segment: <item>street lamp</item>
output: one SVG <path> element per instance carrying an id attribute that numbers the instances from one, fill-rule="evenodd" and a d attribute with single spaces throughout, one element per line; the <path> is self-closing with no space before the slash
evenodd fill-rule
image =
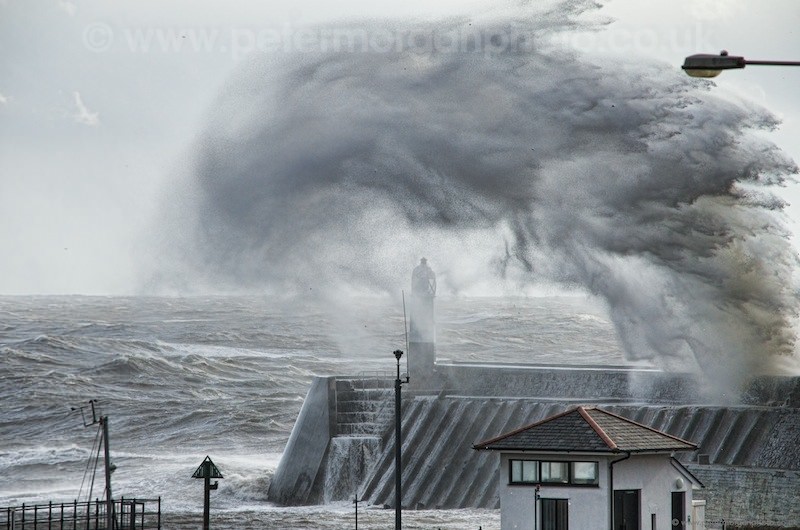
<path id="1" fill-rule="evenodd" d="M 402 470 L 401 463 L 401 446 L 402 442 L 401 431 L 401 384 L 410 382 L 407 375 L 404 381 L 400 379 L 400 360 L 403 354 L 402 350 L 395 350 L 393 353 L 397 362 L 397 373 L 395 381 L 395 431 L 396 431 L 395 444 L 395 530 L 401 530 L 401 506 L 402 500 L 401 477 Z"/>
<path id="2" fill-rule="evenodd" d="M 740 56 L 730 56 L 727 51 L 723 50 L 719 55 L 707 54 L 697 54 L 686 57 L 682 68 L 689 76 L 703 78 L 712 78 L 718 76 L 723 70 L 744 68 L 747 65 L 799 66 L 800 62 L 794 61 L 780 61 L 748 60 Z"/>

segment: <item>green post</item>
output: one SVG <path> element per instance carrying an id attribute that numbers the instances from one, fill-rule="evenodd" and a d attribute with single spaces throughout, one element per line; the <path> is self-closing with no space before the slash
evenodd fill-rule
<path id="1" fill-rule="evenodd" d="M 203 530 L 209 530 L 210 518 L 210 491 L 218 489 L 218 480 L 211 484 L 211 478 L 217 478 L 221 479 L 224 478 L 218 468 L 211 460 L 209 456 L 207 456 L 191 477 L 204 479 L 204 503 Z"/>

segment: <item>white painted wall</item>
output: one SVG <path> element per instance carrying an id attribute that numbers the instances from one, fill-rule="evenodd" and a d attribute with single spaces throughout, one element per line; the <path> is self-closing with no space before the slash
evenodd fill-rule
<path id="1" fill-rule="evenodd" d="M 669 455 L 663 454 L 655 455 L 634 455 L 628 460 L 616 464 L 614 470 L 614 489 L 641 489 L 640 500 L 641 504 L 642 530 L 651 530 L 651 514 L 656 514 L 657 529 L 669 529 L 678 528 L 687 530 L 692 527 L 688 520 L 692 512 L 692 483 L 677 469 L 670 462 Z M 684 512 L 687 516 L 683 527 L 671 527 L 671 494 L 678 491 L 685 492 Z M 682 485 L 677 486 L 678 479 L 681 479 Z"/>
<path id="2" fill-rule="evenodd" d="M 622 455 L 614 455 L 612 459 L 605 455 L 564 455 L 525 453 L 510 453 L 502 452 L 499 460 L 501 479 L 500 493 L 501 515 L 501 530 L 534 530 L 534 486 L 509 484 L 509 459 L 599 461 L 599 483 L 598 487 L 574 486 L 540 486 L 540 498 L 569 499 L 569 525 L 572 530 L 608 530 L 610 525 L 609 461 L 618 459 Z M 651 530 L 651 514 L 656 514 L 657 530 L 671 530 L 671 492 L 676 491 L 686 491 L 686 515 L 692 514 L 692 483 L 670 463 L 669 455 L 632 455 L 630 459 L 620 462 L 614 466 L 614 489 L 641 489 L 641 530 Z M 683 478 L 682 490 L 675 487 L 677 478 Z M 684 528 L 690 529 L 692 524 L 688 523 Z"/>
<path id="3" fill-rule="evenodd" d="M 608 515 L 609 503 L 608 490 L 608 471 L 607 458 L 596 455 L 573 455 L 571 460 L 588 461 L 599 461 L 599 483 L 598 487 L 580 486 L 552 486 L 542 485 L 540 489 L 540 498 L 548 498 L 569 499 L 569 513 L 570 527 L 583 530 L 608 530 Z M 501 530 L 534 530 L 534 486 L 522 485 L 509 485 L 509 459 L 551 460 L 570 460 L 562 455 L 523 453 L 502 453 L 500 458 L 501 474 L 500 500 L 501 508 Z"/>

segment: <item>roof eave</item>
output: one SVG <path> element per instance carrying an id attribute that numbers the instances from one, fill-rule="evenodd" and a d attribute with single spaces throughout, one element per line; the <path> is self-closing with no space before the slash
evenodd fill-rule
<path id="1" fill-rule="evenodd" d="M 571 449 L 549 448 L 532 448 L 502 447 L 480 446 L 475 445 L 472 449 L 479 450 L 511 452 L 536 453 L 550 453 L 554 454 L 565 453 L 563 454 L 572 453 L 608 454 L 614 454 L 621 451 L 608 449 L 596 449 L 579 448 Z"/>
<path id="2" fill-rule="evenodd" d="M 610 454 L 630 453 L 633 454 L 670 454 L 677 451 L 692 451 L 697 448 L 676 447 L 666 448 L 642 448 L 630 449 L 622 447 L 603 449 L 591 449 L 581 448 L 571 449 L 549 448 L 527 448 L 480 445 L 475 444 L 472 449 L 477 450 L 500 451 L 509 452 L 538 453 L 566 454 L 571 453 Z"/>

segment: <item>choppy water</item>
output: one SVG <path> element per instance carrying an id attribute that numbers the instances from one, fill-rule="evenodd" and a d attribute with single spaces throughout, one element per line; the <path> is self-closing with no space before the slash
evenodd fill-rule
<path id="1" fill-rule="evenodd" d="M 97 398 L 103 414 L 109 414 L 111 458 L 117 467 L 112 480 L 115 496 L 162 497 L 166 528 L 196 528 L 202 518 L 202 482 L 189 477 L 208 454 L 226 476 L 212 495 L 212 516 L 220 528 L 350 528 L 355 523 L 352 503 L 298 508 L 277 507 L 265 501 L 267 488 L 313 375 L 352 374 L 394 371 L 393 349 L 403 348 L 403 311 L 397 303 L 382 299 L 363 300 L 323 311 L 309 304 L 288 306 L 257 297 L 172 298 L 72 297 L 0 297 L 0 411 L 0 507 L 44 500 L 72 500 L 78 496 L 97 427 L 83 428 L 81 414 L 70 410 Z M 602 309 L 582 298 L 499 298 L 438 300 L 438 356 L 466 360 L 592 363 L 624 363 L 613 329 Z M 494 511 L 462 510 L 409 512 L 403 517 L 407 528 L 499 528 L 499 514 Z M 392 527 L 394 512 L 361 506 L 358 523 L 364 528 Z M 102 477 L 99 472 L 92 497 L 102 496 Z"/>

